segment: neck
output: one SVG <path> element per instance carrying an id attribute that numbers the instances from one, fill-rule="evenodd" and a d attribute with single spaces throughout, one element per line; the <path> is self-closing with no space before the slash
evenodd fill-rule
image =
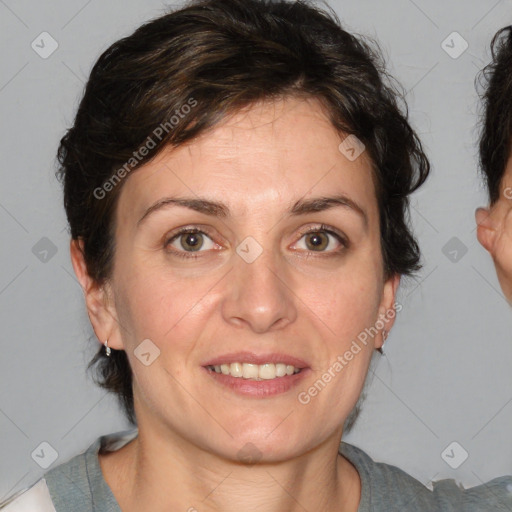
<path id="1" fill-rule="evenodd" d="M 201 449 L 182 438 L 148 428 L 139 427 L 138 437 L 116 452 L 100 455 L 100 465 L 105 479 L 112 490 L 123 512 L 143 510 L 181 510 L 189 512 L 238 511 L 298 512 L 308 510 L 357 512 L 360 497 L 360 481 L 357 471 L 348 460 L 338 454 L 339 436 L 329 439 L 321 445 L 293 459 L 279 462 L 247 464 L 227 459 Z"/>

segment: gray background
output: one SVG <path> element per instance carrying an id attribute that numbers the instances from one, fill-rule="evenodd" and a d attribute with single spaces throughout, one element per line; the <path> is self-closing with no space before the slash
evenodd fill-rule
<path id="1" fill-rule="evenodd" d="M 405 87 L 413 125 L 417 128 L 432 160 L 433 172 L 428 184 L 413 198 L 412 219 L 423 250 L 425 267 L 418 278 L 403 284 L 398 298 L 404 305 L 371 381 L 363 411 L 353 431 L 344 439 L 365 449 L 373 458 L 397 465 L 428 485 L 432 479 L 455 478 L 468 487 L 512 471 L 512 339 L 512 314 L 501 293 L 491 259 L 479 245 L 475 237 L 474 209 L 485 202 L 485 193 L 476 172 L 476 131 L 477 97 L 473 83 L 477 72 L 489 59 L 489 42 L 497 29 L 512 22 L 512 0 L 385 0 L 332 0 L 331 4 L 349 30 L 378 37 L 392 72 Z M 115 401 L 94 385 L 84 369 L 95 349 L 81 293 L 70 264 L 66 226 L 59 185 L 54 178 L 56 148 L 65 128 L 70 125 L 85 80 L 94 61 L 107 46 L 143 22 L 164 12 L 167 3 L 155 0 L 66 1 L 0 0 L 0 30 L 2 62 L 0 81 L 1 154 L 0 229 L 2 240 L 0 275 L 1 354 L 0 365 L 0 499 L 34 482 L 44 471 L 30 455 L 45 440 L 58 452 L 57 465 L 87 447 L 99 435 L 127 427 Z M 455 30 L 470 44 L 467 50 L 455 60 L 446 53 L 440 44 Z M 43 31 L 50 33 L 60 46 L 51 56 L 44 60 L 30 46 Z M 455 440 L 470 454 L 457 470 L 447 464 L 440 453 Z M 454 263 L 442 251 L 449 241 L 467 247 L 467 252 Z"/>

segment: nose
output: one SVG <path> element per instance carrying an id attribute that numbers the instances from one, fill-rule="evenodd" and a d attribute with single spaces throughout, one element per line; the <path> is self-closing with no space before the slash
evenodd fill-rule
<path id="1" fill-rule="evenodd" d="M 241 257 L 234 255 L 235 261 L 233 270 L 228 277 L 226 293 L 222 303 L 222 314 L 225 320 L 236 327 L 248 327 L 256 333 L 278 330 L 295 321 L 297 314 L 296 304 L 297 298 L 293 292 L 293 283 L 284 263 L 280 261 L 278 255 L 274 255 L 271 251 L 264 250 L 257 259 L 249 263 Z"/>

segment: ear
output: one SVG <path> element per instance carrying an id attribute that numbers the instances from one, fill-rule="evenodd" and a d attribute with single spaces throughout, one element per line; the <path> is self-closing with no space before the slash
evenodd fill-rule
<path id="1" fill-rule="evenodd" d="M 495 225 L 494 218 L 490 209 L 486 208 L 478 208 L 475 212 L 475 218 L 477 225 L 477 238 L 480 243 L 491 255 L 494 253 L 494 249 L 497 231 Z"/>
<path id="2" fill-rule="evenodd" d="M 383 290 L 381 303 L 379 307 L 379 317 L 376 323 L 380 328 L 381 323 L 383 326 L 380 330 L 379 335 L 375 337 L 375 348 L 378 349 L 382 347 L 388 334 L 391 330 L 394 324 L 397 312 L 401 310 L 401 306 L 395 304 L 396 295 L 400 281 L 400 274 L 394 274 L 385 281 Z"/>
<path id="3" fill-rule="evenodd" d="M 83 251 L 83 239 L 78 240 L 71 240 L 70 245 L 71 260 L 75 273 L 83 291 L 89 318 L 98 339 L 102 344 L 107 340 L 110 347 L 118 350 L 123 349 L 122 343 L 120 338 L 116 312 L 108 284 L 100 285 L 89 275 L 85 261 Z"/>

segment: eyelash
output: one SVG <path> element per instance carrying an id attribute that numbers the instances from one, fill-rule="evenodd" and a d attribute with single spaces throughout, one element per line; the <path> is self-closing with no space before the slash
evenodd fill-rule
<path id="1" fill-rule="evenodd" d="M 301 231 L 299 240 L 304 236 L 311 233 L 325 233 L 334 236 L 338 242 L 342 245 L 341 249 L 333 251 L 327 251 L 324 257 L 338 256 L 343 251 L 347 249 L 350 245 L 348 239 L 334 228 L 324 224 Z M 167 247 L 174 241 L 184 234 L 190 234 L 201 233 L 211 238 L 207 232 L 202 229 L 187 227 L 181 229 L 172 235 L 165 243 L 165 247 Z M 182 251 L 170 250 L 172 254 L 184 259 L 196 259 L 202 256 L 191 251 Z M 316 251 L 307 251 L 311 254 L 322 254 L 323 251 L 317 253 Z M 200 253 L 205 251 L 196 251 Z"/>
<path id="2" fill-rule="evenodd" d="M 200 233 L 209 236 L 208 233 L 201 229 L 197 228 L 182 228 L 177 232 L 170 237 L 165 243 L 166 249 L 174 240 L 178 239 L 181 235 L 186 234 L 191 234 Z M 177 251 L 173 249 L 169 251 L 172 255 L 174 255 L 184 259 L 196 259 L 202 256 L 198 254 L 194 254 L 193 252 L 181 251 Z"/>

